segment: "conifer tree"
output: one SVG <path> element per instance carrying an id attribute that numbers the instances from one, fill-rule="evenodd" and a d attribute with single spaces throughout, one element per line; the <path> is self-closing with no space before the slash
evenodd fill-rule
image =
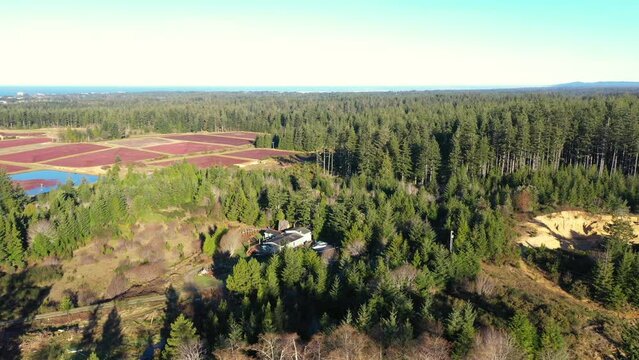
<path id="1" fill-rule="evenodd" d="M 537 340 L 537 332 L 534 326 L 530 322 L 527 316 L 521 312 L 517 312 L 512 319 L 510 325 L 509 324 L 510 331 L 517 344 L 524 353 L 527 359 L 532 359 L 534 358 Z"/>
<path id="2" fill-rule="evenodd" d="M 199 341 L 199 337 L 197 336 L 196 331 L 191 320 L 185 318 L 183 314 L 180 314 L 177 318 L 171 325 L 171 330 L 169 338 L 167 339 L 167 343 L 163 352 L 163 357 L 166 359 L 178 359 L 178 350 L 181 346 L 193 341 Z"/>

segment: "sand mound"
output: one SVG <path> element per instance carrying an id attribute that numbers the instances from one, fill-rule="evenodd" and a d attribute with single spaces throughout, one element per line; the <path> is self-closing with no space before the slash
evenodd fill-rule
<path id="1" fill-rule="evenodd" d="M 548 248 L 554 249 L 558 248 L 569 249 L 589 250 L 597 246 L 603 237 L 607 235 L 604 229 L 605 225 L 613 221 L 613 215 L 607 215 L 593 214 L 582 211 L 562 211 L 559 212 L 538 216 L 533 219 L 520 224 L 519 231 L 521 235 L 518 242 L 527 246 L 538 247 L 543 245 Z M 631 222 L 635 233 L 639 235 L 639 217 L 638 215 L 627 215 L 621 217 Z M 632 241 L 639 244 L 639 236 Z"/>

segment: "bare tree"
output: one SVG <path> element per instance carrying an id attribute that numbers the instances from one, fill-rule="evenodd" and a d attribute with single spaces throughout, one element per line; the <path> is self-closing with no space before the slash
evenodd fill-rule
<path id="1" fill-rule="evenodd" d="M 397 346 L 387 349 L 385 358 L 390 359 L 405 359 L 428 360 L 450 360 L 451 344 L 441 337 L 429 335 L 430 334 L 422 334 L 420 337 L 404 346 Z"/>
<path id="2" fill-rule="evenodd" d="M 207 359 L 205 348 L 201 341 L 197 340 L 193 341 L 189 341 L 182 344 L 176 349 L 177 359 L 182 360 L 202 360 Z"/>
<path id="3" fill-rule="evenodd" d="M 481 296 L 486 297 L 490 297 L 494 294 L 495 290 L 495 284 L 493 280 L 488 276 L 483 273 L 480 273 L 471 285 L 469 290 Z"/>
<path id="4" fill-rule="evenodd" d="M 468 357 L 468 359 L 475 360 L 523 360 L 525 357 L 523 353 L 519 350 L 511 336 L 505 332 L 491 328 L 482 330 L 476 337 L 474 344 Z"/>
<path id="5" fill-rule="evenodd" d="M 302 359 L 301 355 L 298 349 L 297 339 L 297 335 L 293 334 L 285 334 L 281 335 L 270 333 L 261 335 L 256 349 L 255 349 L 260 359 L 269 360 L 282 360 L 289 359 L 293 360 Z"/>
<path id="6" fill-rule="evenodd" d="M 33 244 L 36 236 L 40 234 L 50 239 L 54 238 L 55 230 L 53 225 L 50 221 L 42 219 L 43 220 L 39 220 L 29 227 L 27 236 L 29 247 Z"/>
<path id="7" fill-rule="evenodd" d="M 359 332 L 351 326 L 345 324 L 340 326 L 327 336 L 324 346 L 326 350 L 324 359 L 331 360 L 343 359 L 348 360 L 366 360 L 381 359 L 382 352 L 378 345 L 366 335 Z"/>

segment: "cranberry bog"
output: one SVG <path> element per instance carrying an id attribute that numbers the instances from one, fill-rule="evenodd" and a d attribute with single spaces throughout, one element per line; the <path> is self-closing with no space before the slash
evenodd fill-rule
<path id="1" fill-rule="evenodd" d="M 256 160 L 261 160 L 272 157 L 283 156 L 287 156 L 293 154 L 293 152 L 281 150 L 269 149 L 249 149 L 251 150 L 246 150 L 229 153 L 227 155 L 235 157 L 251 159 Z"/>
<path id="2" fill-rule="evenodd" d="M 271 149 L 257 149 L 252 145 L 258 134 L 244 131 L 235 131 L 226 133 L 204 133 L 151 134 L 142 136 L 89 143 L 52 143 L 53 139 L 46 136 L 29 137 L 7 140 L 0 140 L 0 168 L 13 176 L 29 171 L 71 171 L 75 168 L 96 175 L 103 173 L 119 159 L 124 164 L 134 164 L 157 166 L 166 166 L 183 160 L 202 168 L 213 166 L 225 166 L 258 164 L 260 160 L 272 157 L 287 156 L 295 152 Z"/>
<path id="3" fill-rule="evenodd" d="M 108 147 L 95 144 L 83 143 L 76 144 L 71 144 L 49 147 L 41 149 L 27 151 L 4 155 L 0 156 L 0 160 L 3 160 L 22 163 L 36 163 L 73 155 L 105 149 Z"/>
<path id="4" fill-rule="evenodd" d="M 35 138 L 16 139 L 4 140 L 0 140 L 0 148 L 8 148 L 26 145 L 36 144 L 43 143 L 51 142 L 51 138 L 41 137 L 33 137 Z"/>
<path id="5" fill-rule="evenodd" d="M 59 185 L 71 182 L 75 185 L 79 185 L 83 182 L 94 183 L 100 178 L 98 176 L 61 171 L 51 170 L 34 170 L 11 175 L 9 176 L 11 180 L 16 186 L 20 186 L 28 195 L 35 195 L 51 191 L 59 186 Z"/>
<path id="6" fill-rule="evenodd" d="M 99 151 L 81 155 L 69 157 L 48 162 L 46 164 L 50 165 L 76 168 L 81 167 L 88 167 L 110 165 L 115 164 L 118 158 L 119 158 L 122 163 L 129 163 L 157 158 L 163 155 L 147 151 L 125 148 L 113 148 L 107 150 Z"/>
<path id="7" fill-rule="evenodd" d="M 161 145 L 151 146 L 144 149 L 153 151 L 165 153 L 175 155 L 180 155 L 196 153 L 210 151 L 217 151 L 228 148 L 228 146 L 221 145 L 215 144 L 210 144 L 190 142 L 181 142 L 175 143 Z"/>
<path id="8" fill-rule="evenodd" d="M 0 163 L 0 169 L 2 169 L 7 173 L 13 173 L 21 171 L 28 170 L 28 168 L 16 165 Z"/>
<path id="9" fill-rule="evenodd" d="M 29 180 L 16 180 L 12 182 L 21 187 L 26 191 L 37 189 L 43 187 L 54 187 L 60 184 L 60 181 L 55 179 L 33 179 Z"/>
<path id="10" fill-rule="evenodd" d="M 228 145 L 236 146 L 249 145 L 253 143 L 253 140 L 245 139 L 216 135 L 190 134 L 180 134 L 178 135 L 168 135 L 164 137 L 166 138 L 176 140 L 189 141 L 206 143 Z"/>

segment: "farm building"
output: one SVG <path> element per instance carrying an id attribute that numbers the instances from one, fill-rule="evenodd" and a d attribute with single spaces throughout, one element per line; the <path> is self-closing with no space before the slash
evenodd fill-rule
<path id="1" fill-rule="evenodd" d="M 281 247 L 285 247 L 284 246 L 292 248 L 298 247 L 312 242 L 312 234 L 310 230 L 306 228 L 302 227 L 298 227 L 285 230 L 279 234 L 270 233 L 273 234 L 268 238 L 267 242 L 276 244 Z"/>
<path id="2" fill-rule="evenodd" d="M 270 229 L 263 231 L 264 238 L 261 243 L 255 247 L 251 253 L 258 255 L 267 255 L 279 252 L 283 247 L 294 248 L 311 244 L 312 242 L 312 234 L 309 229 L 302 227 L 296 227 L 285 230 L 282 232 Z"/>

